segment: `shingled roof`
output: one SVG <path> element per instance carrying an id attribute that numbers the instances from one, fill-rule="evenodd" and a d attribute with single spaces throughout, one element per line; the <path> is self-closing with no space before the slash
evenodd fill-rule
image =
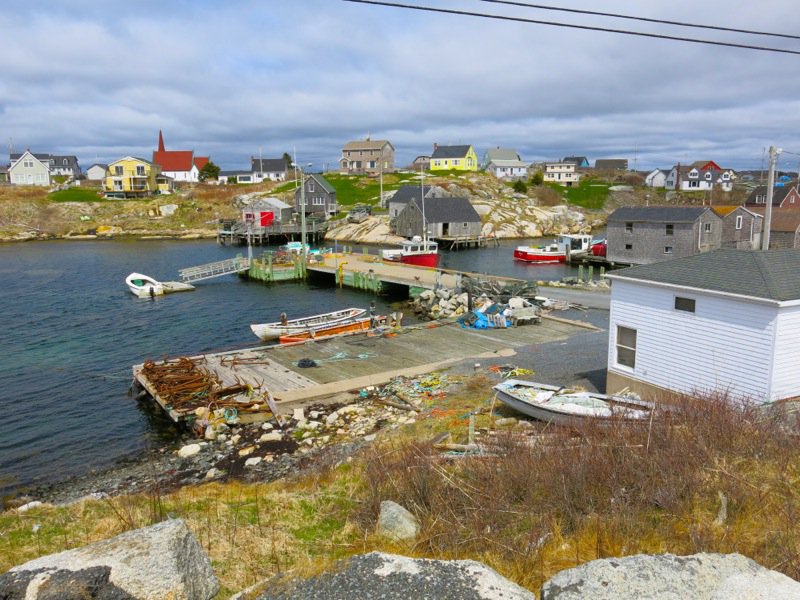
<path id="1" fill-rule="evenodd" d="M 462 158 L 467 155 L 471 147 L 470 145 L 457 145 L 455 146 L 439 146 L 435 148 L 433 153 L 431 156 L 432 159 L 445 159 Z"/>
<path id="2" fill-rule="evenodd" d="M 668 206 L 651 206 L 647 207 L 622 207 L 615 210 L 608 218 L 608 222 L 649 222 L 662 223 L 666 222 L 675 223 L 694 223 L 704 212 L 712 210 L 708 207 Z"/>
<path id="3" fill-rule="evenodd" d="M 606 275 L 612 279 L 643 281 L 732 294 L 740 296 L 778 301 L 800 300 L 800 280 L 797 276 L 800 271 L 800 250 L 786 249 L 765 251 L 724 249 L 677 259 L 623 269 Z"/>
<path id="4" fill-rule="evenodd" d="M 418 199 L 421 197 L 420 186 L 418 185 L 404 185 L 399 188 L 389 200 L 392 203 L 401 203 L 405 204 L 414 199 Z M 427 185 L 429 186 L 424 186 L 424 192 L 426 199 L 433 186 Z"/>
<path id="5" fill-rule="evenodd" d="M 425 198 L 424 205 L 425 220 L 429 223 L 464 222 L 480 222 L 481 220 L 477 212 L 466 198 L 447 197 L 441 198 L 431 197 L 433 198 Z M 422 210 L 421 205 L 417 197 L 410 201 Z"/>

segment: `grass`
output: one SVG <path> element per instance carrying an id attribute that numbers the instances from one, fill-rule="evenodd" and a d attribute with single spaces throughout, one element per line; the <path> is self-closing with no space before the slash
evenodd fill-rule
<path id="1" fill-rule="evenodd" d="M 645 553 L 739 552 L 797 579 L 800 575 L 800 445 L 793 429 L 753 409 L 732 409 L 721 396 L 686 403 L 670 419 L 638 427 L 585 428 L 575 431 L 496 429 L 490 413 L 492 379 L 476 374 L 445 397 L 431 397 L 416 423 L 385 435 L 350 462 L 322 466 L 287 480 L 268 484 L 217 483 L 185 488 L 173 493 L 130 496 L 0 514 L 0 572 L 32 558 L 95 541 L 172 516 L 185 519 L 212 560 L 223 587 L 221 598 L 270 576 L 283 573 L 305 576 L 320 572 L 340 557 L 376 550 L 433 558 L 480 560 L 532 591 L 557 571 L 597 558 Z M 381 500 L 392 499 L 414 512 L 422 526 L 417 542 L 403 548 L 375 537 L 374 528 Z M 475 413 L 480 440 L 492 450 L 487 457 L 446 459 L 426 441 L 442 430 L 452 433 L 454 442 L 465 442 L 469 413 Z M 724 497 L 727 513 L 719 511 Z"/>
<path id="2" fill-rule="evenodd" d="M 70 187 L 70 188 L 53 192 L 48 195 L 48 199 L 54 202 L 95 202 L 104 201 L 102 193 L 95 189 L 87 189 L 79 187 Z"/>
<path id="3" fill-rule="evenodd" d="M 568 187 L 550 183 L 544 185 L 557 192 L 569 203 L 590 210 L 597 210 L 602 209 L 609 194 L 609 188 L 611 184 L 604 182 L 600 182 L 590 177 L 585 177 L 580 180 L 578 186 Z"/>

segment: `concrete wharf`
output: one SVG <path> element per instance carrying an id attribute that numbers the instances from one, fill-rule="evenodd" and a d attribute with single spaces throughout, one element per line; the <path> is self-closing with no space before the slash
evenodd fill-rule
<path id="1" fill-rule="evenodd" d="M 545 316 L 541 324 L 507 328 L 476 330 L 462 327 L 456 323 L 431 323 L 372 333 L 343 336 L 296 344 L 275 346 L 265 345 L 232 351 L 194 356 L 190 359 L 216 377 L 223 386 L 244 385 L 253 390 L 232 399 L 245 405 L 266 397 L 267 389 L 273 397 L 279 414 L 287 414 L 295 406 L 326 400 L 348 401 L 363 387 L 385 384 L 397 376 L 412 377 L 448 367 L 466 359 L 507 360 L 522 347 L 565 339 L 585 329 L 586 324 Z M 193 419 L 194 408 L 184 410 L 171 404 L 171 398 L 160 395 L 139 364 L 132 367 L 134 379 L 167 413 L 176 423 Z M 240 411 L 241 422 L 256 422 L 269 419 L 272 415 L 265 398 L 255 412 Z M 309 360 L 314 361 L 314 367 L 299 368 Z M 157 364 L 164 364 L 176 359 L 168 359 Z"/>

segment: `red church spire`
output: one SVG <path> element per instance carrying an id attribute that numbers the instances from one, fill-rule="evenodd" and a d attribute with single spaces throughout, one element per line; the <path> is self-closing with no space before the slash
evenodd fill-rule
<path id="1" fill-rule="evenodd" d="M 163 139 L 163 135 L 161 130 L 159 130 L 158 152 L 163 152 L 165 151 L 165 147 Z"/>

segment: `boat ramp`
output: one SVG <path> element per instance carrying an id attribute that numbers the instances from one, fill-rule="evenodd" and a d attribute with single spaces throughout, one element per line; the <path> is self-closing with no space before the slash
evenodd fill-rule
<path id="1" fill-rule="evenodd" d="M 411 377 L 448 367 L 468 359 L 504 360 L 527 346 L 565 339 L 585 329 L 586 324 L 545 317 L 541 324 L 507 328 L 476 330 L 462 327 L 457 323 L 431 323 L 279 346 L 263 345 L 232 351 L 146 362 L 132 367 L 135 383 L 157 402 L 175 422 L 191 423 L 198 408 L 223 411 L 240 422 L 257 422 L 269 419 L 275 410 L 279 415 L 290 413 L 293 407 L 320 401 L 347 401 L 365 387 L 384 384 L 399 376 Z"/>

